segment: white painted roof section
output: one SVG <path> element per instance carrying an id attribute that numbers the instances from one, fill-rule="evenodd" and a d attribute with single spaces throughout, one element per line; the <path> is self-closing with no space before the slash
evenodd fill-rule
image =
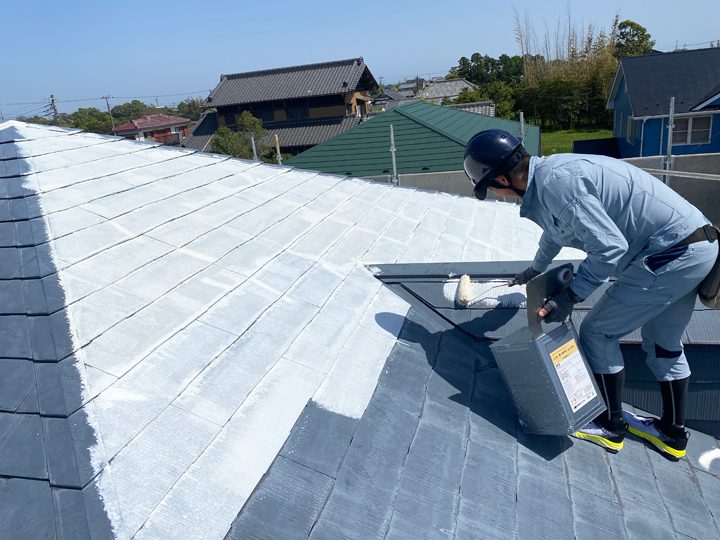
<path id="1" fill-rule="evenodd" d="M 73 355 L 84 378 L 84 406 L 99 436 L 97 447 L 92 449 L 104 501 L 118 537 L 153 538 L 221 538 L 275 457 L 308 400 L 346 416 L 359 418 L 367 405 L 385 361 L 394 344 L 408 305 L 383 287 L 364 266 L 375 263 L 507 260 L 532 259 L 541 231 L 529 221 L 520 219 L 515 205 L 397 187 L 68 130 L 9 122 L 0 126 L 0 175 L 5 192 L 31 194 L 37 208 L 31 231 L 50 252 L 63 290 L 51 311 L 69 320 L 73 342 L 62 355 Z M 560 256 L 578 258 L 571 249 Z"/>

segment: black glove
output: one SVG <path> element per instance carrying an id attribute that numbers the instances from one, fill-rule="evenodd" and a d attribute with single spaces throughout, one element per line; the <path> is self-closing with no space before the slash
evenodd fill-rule
<path id="1" fill-rule="evenodd" d="M 532 279 L 541 274 L 541 272 L 537 271 L 533 267 L 529 267 L 518 274 L 510 281 L 510 286 L 523 285 L 527 283 Z"/>
<path id="2" fill-rule="evenodd" d="M 572 290 L 569 285 L 547 299 L 544 308 L 550 312 L 544 318 L 544 322 L 562 322 L 571 315 L 575 304 L 583 301 L 584 299 L 577 296 Z"/>

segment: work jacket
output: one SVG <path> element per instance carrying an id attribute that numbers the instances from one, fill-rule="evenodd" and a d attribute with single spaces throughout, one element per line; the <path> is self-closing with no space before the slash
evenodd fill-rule
<path id="1" fill-rule="evenodd" d="M 708 222 L 699 210 L 655 177 L 626 162 L 603 156 L 572 154 L 557 154 L 545 158 L 530 157 L 528 184 L 519 213 L 537 223 L 544 230 L 532 265 L 537 271 L 544 271 L 563 246 L 578 248 L 586 252 L 587 256 L 579 267 L 571 287 L 579 297 L 586 298 L 602 283 L 624 271 L 632 261 L 660 252 L 680 241 Z"/>

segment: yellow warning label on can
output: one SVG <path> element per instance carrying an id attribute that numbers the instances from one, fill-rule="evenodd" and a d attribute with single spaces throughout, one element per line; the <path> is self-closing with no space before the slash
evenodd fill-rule
<path id="1" fill-rule="evenodd" d="M 592 381 L 575 340 L 572 339 L 550 353 L 550 356 L 573 412 L 578 410 L 587 403 L 594 399 L 596 395 Z"/>
<path id="2" fill-rule="evenodd" d="M 575 340 L 570 340 L 560 347 L 550 353 L 551 359 L 555 366 L 571 355 L 577 353 L 578 349 Z"/>

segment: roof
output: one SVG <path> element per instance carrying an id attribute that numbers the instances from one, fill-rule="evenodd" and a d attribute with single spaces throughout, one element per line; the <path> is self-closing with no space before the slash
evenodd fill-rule
<path id="1" fill-rule="evenodd" d="M 203 151 L 209 151 L 211 139 L 219 127 L 217 119 L 217 115 L 216 111 L 208 111 L 203 114 L 188 136 L 182 142 L 182 146 L 188 148 Z"/>
<path id="2" fill-rule="evenodd" d="M 477 102 L 453 104 L 445 105 L 448 107 L 455 109 L 471 112 L 488 116 L 495 116 L 495 112 L 496 112 L 494 103 L 491 101 L 483 101 L 481 102 Z"/>
<path id="3" fill-rule="evenodd" d="M 610 101 L 619 90 L 620 81 L 624 78 L 632 108 L 633 115 L 637 117 L 668 114 L 671 97 L 675 97 L 675 113 L 683 113 L 691 111 L 720 92 L 720 47 L 621 58 Z"/>
<path id="4" fill-rule="evenodd" d="M 266 122 L 262 125 L 268 132 L 268 142 L 277 134 L 281 148 L 313 146 L 347 131 L 362 122 L 362 118 L 355 116 L 343 116 L 303 120 Z"/>
<path id="5" fill-rule="evenodd" d="M 463 170 L 463 161 L 466 142 L 477 132 L 485 129 L 496 128 L 504 129 L 516 134 L 520 133 L 520 123 L 422 102 L 415 102 L 397 107 L 376 116 L 347 132 L 314 147 L 290 159 L 288 163 L 296 167 L 322 171 L 328 173 L 351 174 L 355 176 L 383 176 L 392 171 L 392 157 L 390 151 L 390 127 L 392 124 L 395 138 L 397 169 L 399 174 Z M 540 149 L 538 127 L 526 124 L 526 145 L 529 152 L 538 156 Z"/>
<path id="6" fill-rule="evenodd" d="M 222 75 L 219 83 L 208 98 L 206 105 L 216 107 L 280 100 L 342 94 L 358 91 L 372 90 L 377 87 L 377 83 L 361 57 L 351 59 L 226 75 Z"/>
<path id="7" fill-rule="evenodd" d="M 409 303 L 375 278 L 367 265 L 530 259 L 541 231 L 518 215 L 518 206 L 391 186 L 52 127 L 8 122 L 0 125 L 0 165 L 3 236 L 0 299 L 3 332 L 0 365 L 0 537 L 127 538 L 286 538 L 289 531 L 302 538 L 443 537 L 570 537 L 574 534 L 659 537 L 666 533 L 706 539 L 719 534 L 713 517 L 720 509 L 720 471 L 715 440 L 694 432 L 688 459 L 672 465 L 630 439 L 622 453 L 610 458 L 599 448 L 556 437 L 524 436 L 484 345 L 435 314 L 423 303 Z"/>
<path id="8" fill-rule="evenodd" d="M 449 98 L 458 96 L 463 89 L 476 90 L 478 89 L 477 85 L 464 79 L 460 78 L 458 79 L 450 79 L 438 81 L 433 81 L 429 83 L 419 92 L 418 96 L 427 99 Z"/>
<path id="9" fill-rule="evenodd" d="M 281 148 L 305 147 L 315 145 L 344 132 L 359 124 L 363 119 L 353 116 L 343 116 L 304 120 L 265 122 L 263 126 L 269 133 L 264 142 L 269 145 L 274 144 L 274 136 L 278 135 Z M 216 112 L 205 113 L 187 139 L 183 141 L 183 147 L 206 151 L 211 151 L 210 141 L 218 128 Z"/>
<path id="10" fill-rule="evenodd" d="M 112 128 L 114 132 L 127 131 L 136 131 L 146 129 L 150 129 L 190 124 L 191 120 L 186 118 L 162 114 L 155 114 L 153 115 L 147 115 Z"/>

